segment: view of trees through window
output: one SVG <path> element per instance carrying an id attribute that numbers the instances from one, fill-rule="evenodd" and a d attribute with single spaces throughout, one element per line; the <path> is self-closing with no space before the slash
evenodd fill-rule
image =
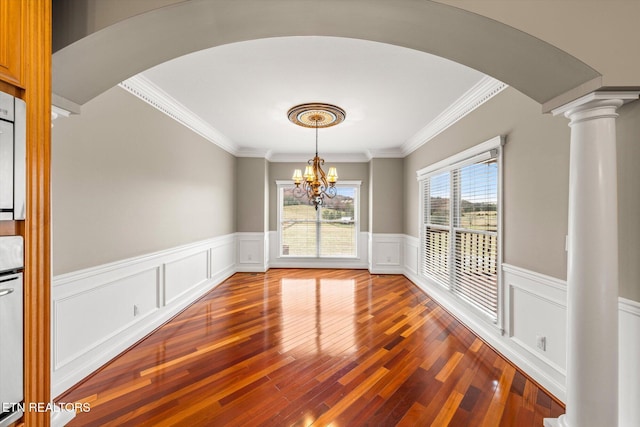
<path id="1" fill-rule="evenodd" d="M 335 197 L 331 199 L 325 197 L 323 205 L 316 210 L 306 196 L 298 198 L 293 193 L 294 187 L 280 187 L 281 255 L 286 256 L 309 257 L 355 257 L 357 253 L 356 243 L 357 223 L 356 219 L 357 211 L 357 187 L 351 186 L 339 186 Z"/>

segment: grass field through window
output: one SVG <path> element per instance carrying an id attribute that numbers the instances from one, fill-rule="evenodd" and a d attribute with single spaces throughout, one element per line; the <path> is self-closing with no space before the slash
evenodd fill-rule
<path id="1" fill-rule="evenodd" d="M 320 215 L 320 221 L 316 220 L 317 215 L 314 206 L 298 204 L 296 205 L 285 205 L 282 209 L 281 237 L 282 247 L 282 255 L 286 256 L 333 257 L 351 257 L 356 256 L 356 224 L 353 216 L 348 216 L 351 212 L 339 209 L 321 208 Z"/>

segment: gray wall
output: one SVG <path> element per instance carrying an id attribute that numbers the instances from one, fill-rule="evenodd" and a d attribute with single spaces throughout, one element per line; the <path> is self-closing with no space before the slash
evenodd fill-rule
<path id="1" fill-rule="evenodd" d="M 512 88 L 508 88 L 404 159 L 405 206 L 404 217 L 404 229 L 406 234 L 418 237 L 418 188 L 415 171 L 499 134 L 508 136 L 504 149 L 504 262 L 562 279 L 566 279 L 566 267 L 565 237 L 567 233 L 569 153 L 570 131 L 567 118 L 541 114 L 539 105 Z M 620 296 L 640 302 L 640 157 L 640 101 L 621 107 L 617 126 L 618 148 L 619 247 L 620 261 Z"/>
<path id="2" fill-rule="evenodd" d="M 375 158 L 370 161 L 370 209 L 369 224 L 371 233 L 387 233 L 400 234 L 404 232 L 403 225 L 403 172 L 404 170 L 403 159 L 393 158 Z"/>
<path id="3" fill-rule="evenodd" d="M 620 107 L 617 121 L 618 195 L 619 238 L 620 296 L 640 302 L 640 100 Z"/>
<path id="4" fill-rule="evenodd" d="M 569 144 L 570 131 L 565 118 L 541 114 L 539 104 L 526 97 L 514 89 L 509 88 L 496 96 L 413 153 L 405 158 L 405 200 L 404 225 L 406 234 L 417 236 L 419 231 L 417 170 L 501 134 L 507 136 L 507 142 L 504 148 L 504 207 L 503 227 L 504 245 L 504 262 L 566 280 L 566 264 L 565 237 L 567 233 Z"/>
<path id="5" fill-rule="evenodd" d="M 54 52 L 92 33 L 121 20 L 164 6 L 180 2 L 185 0 L 137 0 L 133 1 L 93 0 L 53 0 L 52 17 L 54 30 L 52 34 L 52 48 Z"/>
<path id="6" fill-rule="evenodd" d="M 216 146 L 120 88 L 116 86 L 84 105 L 81 115 L 57 119 L 52 130 L 52 190 L 53 274 L 60 274 L 173 247 L 217 236 L 235 232 L 235 158 Z"/>
<path id="7" fill-rule="evenodd" d="M 360 231 L 368 231 L 369 227 L 369 163 L 327 163 L 327 167 L 332 166 L 336 166 L 338 171 L 339 180 L 361 180 L 360 199 Z M 277 231 L 277 191 L 276 180 L 291 180 L 294 169 L 303 167 L 306 162 L 274 162 L 269 164 L 269 185 L 270 189 L 269 196 L 269 230 L 273 231 Z"/>
<path id="8" fill-rule="evenodd" d="M 263 158 L 237 158 L 237 231 L 240 232 L 262 232 L 267 231 L 268 223 L 268 198 L 269 194 L 268 187 L 268 162 Z"/>

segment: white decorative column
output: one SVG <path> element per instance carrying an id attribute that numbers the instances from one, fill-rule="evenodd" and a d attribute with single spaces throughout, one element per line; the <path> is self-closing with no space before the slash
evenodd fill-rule
<path id="1" fill-rule="evenodd" d="M 568 324 L 566 414 L 557 419 L 545 419 L 545 426 L 578 427 L 617 426 L 618 414 L 618 245 L 616 139 L 615 122 L 617 109 L 626 101 L 638 98 L 638 92 L 594 92 L 553 111 L 553 115 L 564 114 L 570 121 L 571 132 L 570 151 L 570 179 L 569 196 L 567 292 Z"/>

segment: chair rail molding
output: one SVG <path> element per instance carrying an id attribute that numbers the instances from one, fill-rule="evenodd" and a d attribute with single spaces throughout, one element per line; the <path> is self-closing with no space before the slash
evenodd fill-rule
<path id="1" fill-rule="evenodd" d="M 198 298 L 222 282 L 236 272 L 236 236 L 231 234 L 86 269 L 53 277 L 52 288 L 52 396 L 59 395 L 177 314 Z"/>
<path id="2" fill-rule="evenodd" d="M 403 274 L 479 336 L 563 402 L 566 398 L 567 288 L 566 281 L 508 264 L 502 264 L 504 295 L 504 331 L 480 316 L 475 314 L 443 288 L 419 274 L 419 239 L 408 235 L 360 232 L 359 237 L 359 257 L 350 259 L 313 259 L 278 257 L 277 230 L 266 233 L 236 233 L 54 277 L 52 291 L 52 380 L 52 396 L 57 396 L 154 330 L 201 296 L 237 272 L 262 272 L 272 268 L 369 268 L 372 274 Z M 640 426 L 640 408 L 636 403 L 640 393 L 640 373 L 636 364 L 640 357 L 640 302 L 619 298 L 619 426 Z M 100 314 L 106 309 L 110 312 L 108 316 Z"/>

